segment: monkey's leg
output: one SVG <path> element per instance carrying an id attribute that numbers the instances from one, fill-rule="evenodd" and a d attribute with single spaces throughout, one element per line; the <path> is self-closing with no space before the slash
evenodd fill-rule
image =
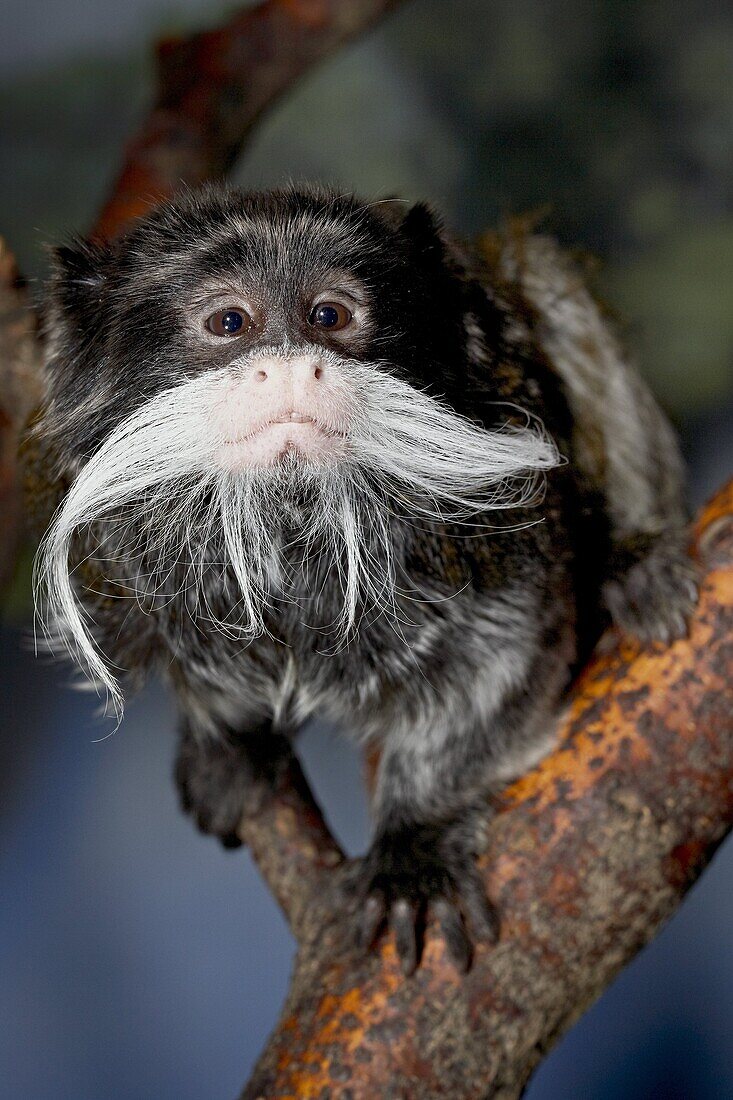
<path id="1" fill-rule="evenodd" d="M 428 704 L 415 710 L 420 719 L 404 717 L 383 738 L 373 802 L 375 829 L 371 849 L 355 868 L 356 893 L 361 905 L 356 918 L 362 945 L 371 945 L 386 924 L 392 924 L 403 969 L 409 973 L 419 962 L 421 932 L 427 910 L 437 917 L 448 949 L 460 969 L 470 966 L 473 940 L 495 941 L 499 922 L 486 894 L 476 863 L 492 795 L 532 767 L 553 747 L 560 701 L 576 654 L 571 610 L 558 599 L 548 603 L 526 585 L 512 597 L 509 610 L 505 595 L 484 603 L 473 625 L 474 636 L 462 647 L 447 645 L 441 683 L 432 685 Z M 545 644 L 549 632 L 554 645 Z"/>
<path id="2" fill-rule="evenodd" d="M 560 668 L 559 660 L 553 672 L 539 677 L 536 693 L 519 688 L 490 717 L 467 726 L 461 716 L 446 714 L 439 728 L 404 730 L 386 739 L 380 760 L 375 797 L 376 826 L 372 847 L 355 869 L 355 890 L 358 901 L 357 938 L 363 947 L 371 946 L 386 924 L 392 925 L 403 969 L 409 974 L 419 962 L 421 933 L 428 910 L 438 918 L 448 949 L 459 969 L 470 966 L 473 940 L 496 941 L 499 919 L 487 897 L 475 862 L 487 813 L 488 795 L 537 762 L 551 748 Z"/>
<path id="3" fill-rule="evenodd" d="M 238 847 L 241 842 L 236 832 L 245 814 L 255 814 L 275 788 L 292 755 L 291 741 L 286 736 L 273 730 L 268 722 L 256 724 L 241 730 L 222 728 L 216 735 L 198 730 L 185 720 L 182 725 L 178 755 L 175 767 L 175 778 L 183 810 L 192 815 L 201 832 L 217 836 L 226 848 Z"/>
<path id="4" fill-rule="evenodd" d="M 534 328 L 551 366 L 561 380 L 573 414 L 575 461 L 604 501 L 604 510 L 610 522 L 614 547 L 604 588 L 605 603 L 617 624 L 644 641 L 658 640 L 668 642 L 684 635 L 697 597 L 697 571 L 687 552 L 685 471 L 675 434 L 644 381 L 631 365 L 613 326 L 586 286 L 584 275 L 550 238 L 542 236 L 509 237 L 501 260 L 506 273 L 518 282 L 534 317 Z"/>
<path id="5" fill-rule="evenodd" d="M 671 529 L 656 535 L 642 534 L 616 539 L 610 565 L 609 578 L 604 585 L 604 600 L 617 625 L 646 642 L 656 640 L 668 643 L 686 635 L 688 622 L 697 601 L 699 572 L 696 564 L 689 556 L 688 548 L 689 534 L 683 529 Z"/>

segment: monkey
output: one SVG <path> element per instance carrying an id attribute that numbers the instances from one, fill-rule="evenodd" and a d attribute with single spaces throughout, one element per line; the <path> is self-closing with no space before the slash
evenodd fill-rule
<path id="1" fill-rule="evenodd" d="M 378 753 L 371 846 L 354 864 L 351 882 L 356 939 L 368 951 L 391 926 L 406 975 L 420 965 L 420 923 L 433 912 L 455 965 L 465 971 L 479 941 L 495 942 L 500 922 L 476 869 L 480 814 L 492 797 L 548 754 L 572 679 L 609 622 L 648 643 L 684 637 L 697 592 L 696 568 L 689 555 L 683 465 L 672 428 L 623 350 L 614 326 L 588 289 L 582 270 L 550 237 L 518 224 L 473 244 L 449 233 L 429 204 L 374 203 L 311 184 L 255 193 L 214 183 L 175 195 L 109 243 L 77 238 L 55 251 L 43 312 L 46 396 L 23 446 L 30 506 L 42 537 L 36 561 L 38 608 L 51 647 L 68 651 L 120 720 L 124 697 L 153 672 L 168 681 L 180 713 L 180 743 L 175 772 L 181 803 L 202 830 L 235 848 L 239 823 L 272 791 L 306 720 L 319 715 Z"/>

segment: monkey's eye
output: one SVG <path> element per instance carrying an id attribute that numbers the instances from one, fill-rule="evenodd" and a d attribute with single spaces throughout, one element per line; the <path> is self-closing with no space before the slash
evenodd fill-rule
<path id="1" fill-rule="evenodd" d="M 352 314 L 343 304 L 336 302 L 324 302 L 315 306 L 309 316 L 309 324 L 332 331 L 343 329 L 352 320 Z"/>
<path id="2" fill-rule="evenodd" d="M 240 335 L 248 329 L 252 323 L 249 315 L 243 309 L 229 307 L 212 314 L 206 321 L 206 328 L 216 336 L 229 337 Z"/>

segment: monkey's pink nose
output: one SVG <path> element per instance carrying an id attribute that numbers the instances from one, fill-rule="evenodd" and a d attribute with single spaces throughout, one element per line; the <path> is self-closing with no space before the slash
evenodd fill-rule
<path id="1" fill-rule="evenodd" d="M 252 364 L 253 380 L 260 383 L 267 383 L 268 386 L 282 389 L 291 387 L 295 390 L 309 389 L 316 383 L 322 380 L 324 375 L 324 363 L 318 356 L 307 355 L 289 358 L 277 357 L 266 357 L 258 359 Z"/>
<path id="2" fill-rule="evenodd" d="M 342 379 L 339 385 L 339 367 L 332 368 L 315 352 L 298 355 L 262 355 L 232 373 L 222 387 L 219 398 L 212 410 L 212 424 L 216 437 L 222 440 L 219 460 L 225 469 L 232 471 L 246 467 L 271 465 L 288 453 L 322 464 L 344 457 L 352 411 L 352 404 Z"/>

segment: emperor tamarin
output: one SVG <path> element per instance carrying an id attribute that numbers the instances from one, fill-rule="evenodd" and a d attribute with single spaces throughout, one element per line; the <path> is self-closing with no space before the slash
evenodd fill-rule
<path id="1" fill-rule="evenodd" d="M 357 867 L 364 939 L 392 920 L 405 969 L 417 963 L 414 925 L 427 906 L 438 907 L 449 948 L 462 966 L 468 964 L 471 937 L 492 935 L 496 921 L 474 866 L 475 806 L 547 753 L 567 685 L 608 618 L 645 640 L 680 637 L 695 597 L 695 569 L 687 557 L 681 464 L 673 433 L 576 269 L 549 238 L 516 228 L 472 248 L 452 239 L 429 209 L 305 188 L 251 194 L 212 185 L 162 205 L 110 245 L 82 241 L 58 250 L 45 313 L 47 397 L 26 443 L 30 496 L 46 529 L 36 566 L 41 615 L 52 637 L 67 647 L 120 714 L 124 692 L 154 670 L 169 680 L 181 712 L 181 743 L 176 775 L 184 805 L 201 827 L 231 845 L 307 718 L 320 715 L 379 751 L 372 847 Z"/>

